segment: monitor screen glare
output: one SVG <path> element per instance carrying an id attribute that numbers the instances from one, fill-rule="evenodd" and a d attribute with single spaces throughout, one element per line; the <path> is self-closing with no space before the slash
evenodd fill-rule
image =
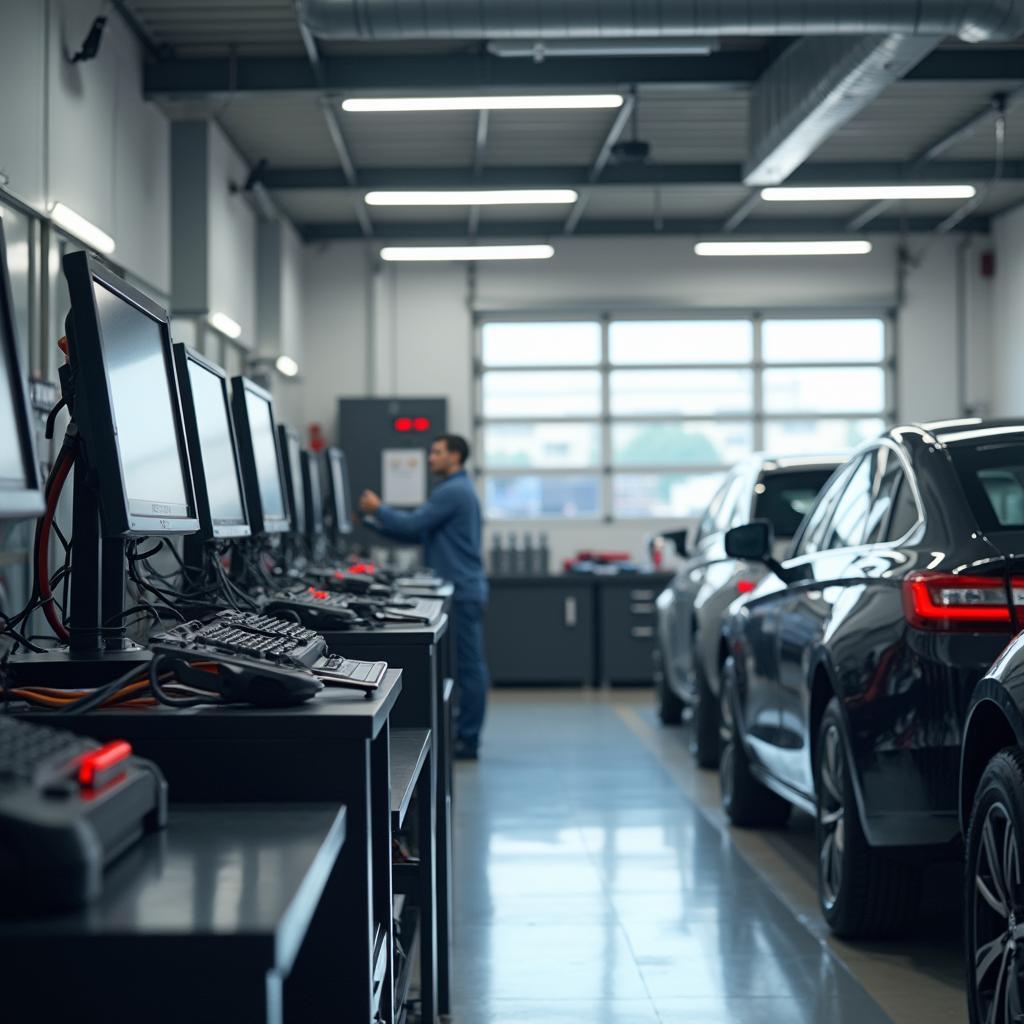
<path id="1" fill-rule="evenodd" d="M 246 390 L 245 397 L 255 462 L 263 520 L 282 520 L 287 518 L 274 436 L 273 420 L 270 405 L 260 397 Z"/>

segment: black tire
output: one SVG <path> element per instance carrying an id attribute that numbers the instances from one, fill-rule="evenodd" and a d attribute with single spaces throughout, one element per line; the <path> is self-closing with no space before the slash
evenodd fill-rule
<path id="1" fill-rule="evenodd" d="M 845 728 L 838 700 L 832 697 L 819 724 L 814 768 L 817 811 L 815 828 L 817 849 L 819 904 L 827 924 L 836 935 L 846 938 L 861 938 L 892 935 L 904 930 L 916 914 L 920 904 L 922 872 L 919 865 L 896 860 L 885 852 L 871 847 L 863 833 L 848 762 Z"/>
<path id="2" fill-rule="evenodd" d="M 653 667 L 659 720 L 665 725 L 681 725 L 685 705 L 672 691 L 669 684 L 663 655 L 659 645 L 655 647 L 653 654 Z"/>
<path id="3" fill-rule="evenodd" d="M 978 785 L 968 829 L 965 880 L 965 941 L 968 1003 L 970 1024 L 1011 1024 L 1024 1016 L 1024 912 L 1024 872 L 1022 868 L 1022 843 L 1024 839 L 1024 750 L 1012 747 L 995 755 L 989 762 Z"/>
<path id="4" fill-rule="evenodd" d="M 719 764 L 721 753 L 719 734 L 720 730 L 720 702 L 711 691 L 699 657 L 695 655 L 694 669 L 696 680 L 697 703 L 694 715 L 694 742 L 693 747 L 695 759 L 699 767 L 706 769 L 716 769 Z"/>
<path id="5" fill-rule="evenodd" d="M 751 773 L 748 757 L 735 726 L 734 700 L 737 672 L 734 659 L 730 656 L 723 667 L 721 683 L 721 734 L 723 743 L 719 771 L 723 807 L 732 824 L 741 827 L 779 827 L 785 824 L 791 814 L 791 804 L 759 782 Z"/>

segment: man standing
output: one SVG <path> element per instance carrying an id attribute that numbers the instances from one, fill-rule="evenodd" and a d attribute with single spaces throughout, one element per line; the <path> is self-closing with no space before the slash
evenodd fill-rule
<path id="1" fill-rule="evenodd" d="M 481 511 L 475 489 L 464 467 L 469 455 L 469 444 L 459 435 L 441 435 L 432 442 L 428 461 L 431 472 L 442 479 L 425 504 L 411 512 L 386 506 L 374 491 L 364 491 L 358 504 L 368 526 L 394 540 L 424 544 L 425 564 L 454 585 L 454 622 L 459 696 L 455 757 L 476 760 L 489 682 L 483 647 L 482 617 L 489 593 L 482 562 Z"/>

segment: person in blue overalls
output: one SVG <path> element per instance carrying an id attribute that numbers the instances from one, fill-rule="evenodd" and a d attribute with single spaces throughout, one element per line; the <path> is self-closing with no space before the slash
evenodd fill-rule
<path id="1" fill-rule="evenodd" d="M 411 511 L 386 506 L 374 491 L 364 491 L 358 504 L 368 526 L 394 540 L 423 544 L 425 564 L 454 585 L 454 623 L 456 646 L 457 680 L 459 688 L 455 754 L 460 759 L 476 759 L 485 712 L 489 679 L 483 644 L 483 615 L 488 596 L 488 583 L 483 569 L 480 504 L 473 484 L 464 468 L 469 456 L 469 445 L 463 437 L 447 434 L 433 440 L 428 459 L 430 471 L 442 479 L 423 506 Z"/>

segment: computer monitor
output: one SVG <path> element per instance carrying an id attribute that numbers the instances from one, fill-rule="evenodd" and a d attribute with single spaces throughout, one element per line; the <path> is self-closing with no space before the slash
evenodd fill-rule
<path id="1" fill-rule="evenodd" d="M 166 311 L 87 253 L 69 252 L 62 260 L 72 306 L 67 321 L 70 362 L 75 384 L 73 414 L 98 491 L 101 530 L 105 537 L 135 537 L 194 533 L 199 525 Z"/>
<path id="2" fill-rule="evenodd" d="M 313 537 L 322 535 L 324 531 L 323 491 L 320 470 L 321 464 L 319 458 L 313 453 L 303 449 L 302 456 L 302 467 L 306 516 L 305 528 L 307 535 Z"/>
<path id="3" fill-rule="evenodd" d="M 298 433 L 293 429 L 284 425 L 277 425 L 279 446 L 284 461 L 286 488 L 293 533 L 305 533 L 306 514 L 305 499 L 301 460 L 302 449 Z"/>
<path id="4" fill-rule="evenodd" d="M 36 456 L 25 379 L 21 372 L 15 329 L 14 309 L 6 259 L 6 245 L 0 221 L 0 440 L 0 471 L 0 519 L 39 517 L 44 511 L 39 468 Z"/>
<path id="5" fill-rule="evenodd" d="M 239 455 L 231 414 L 229 387 L 225 371 L 183 344 L 174 344 L 173 350 L 178 379 L 201 530 L 204 539 L 249 537 L 250 531 L 245 504 Z"/>
<path id="6" fill-rule="evenodd" d="M 253 534 L 284 533 L 291 528 L 288 513 L 282 459 L 278 444 L 272 395 L 244 376 L 232 378 L 232 409 L 241 460 L 246 503 Z"/>
<path id="7" fill-rule="evenodd" d="M 329 501 L 329 509 L 332 518 L 334 533 L 339 534 L 349 534 L 353 531 L 351 490 L 345 453 L 339 448 L 327 448 L 327 482 Z"/>

